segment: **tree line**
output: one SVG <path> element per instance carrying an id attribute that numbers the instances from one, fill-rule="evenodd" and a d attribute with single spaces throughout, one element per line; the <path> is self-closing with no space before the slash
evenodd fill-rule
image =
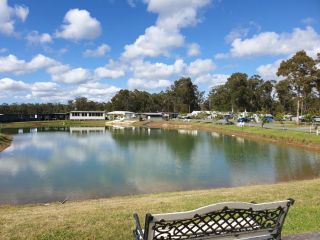
<path id="1" fill-rule="evenodd" d="M 299 51 L 289 59 L 282 61 L 276 75 L 282 78 L 280 81 L 272 80 L 265 80 L 257 75 L 249 76 L 245 73 L 235 73 L 230 76 L 225 84 L 218 86 L 212 88 L 206 98 L 204 95 L 192 81 L 191 78 L 181 78 L 177 80 L 167 89 L 158 93 L 151 93 L 144 91 L 135 90 L 131 91 L 126 89 L 121 90 L 108 102 L 99 102 L 91 101 L 84 97 L 80 97 L 70 101 L 66 104 L 58 103 L 26 104 L 0 104 L 0 113 L 44 114 L 49 113 L 67 112 L 74 110 L 104 110 L 108 111 L 121 110 L 136 112 L 172 112 L 187 113 L 197 110 L 210 110 L 235 112 L 242 111 L 254 112 L 299 114 L 320 114 L 320 52 L 315 60 L 307 55 L 305 51 Z"/>
<path id="2" fill-rule="evenodd" d="M 294 56 L 287 60 L 281 62 L 280 66 L 276 74 L 283 79 L 279 81 L 271 80 L 264 80 L 259 76 L 255 75 L 250 77 L 244 73 L 235 73 L 230 76 L 225 84 L 220 86 L 214 87 L 210 92 L 208 98 L 208 103 L 209 107 L 217 110 L 226 111 L 232 109 L 236 111 L 245 111 L 254 112 L 259 111 L 269 113 L 297 113 L 297 115 L 310 114 L 319 114 L 320 110 L 320 53 L 316 60 L 308 56 L 305 51 L 299 51 Z"/>

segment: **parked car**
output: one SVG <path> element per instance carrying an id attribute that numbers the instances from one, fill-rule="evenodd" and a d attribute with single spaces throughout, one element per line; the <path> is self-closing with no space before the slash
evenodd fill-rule
<path id="1" fill-rule="evenodd" d="M 218 120 L 216 123 L 216 124 L 223 125 L 233 125 L 233 122 L 229 122 L 228 119 L 220 119 L 222 120 Z"/>
<path id="2" fill-rule="evenodd" d="M 267 116 L 264 117 L 265 121 L 265 122 L 269 123 L 273 122 L 273 117 Z"/>
<path id="3" fill-rule="evenodd" d="M 320 124 L 320 116 L 314 116 L 313 119 L 313 123 Z"/>
<path id="4" fill-rule="evenodd" d="M 245 117 L 241 117 L 237 119 L 237 122 L 240 123 L 246 123 L 250 122 L 250 119 Z"/>
<path id="5" fill-rule="evenodd" d="M 178 119 L 191 119 L 191 117 L 187 115 L 178 115 Z"/>

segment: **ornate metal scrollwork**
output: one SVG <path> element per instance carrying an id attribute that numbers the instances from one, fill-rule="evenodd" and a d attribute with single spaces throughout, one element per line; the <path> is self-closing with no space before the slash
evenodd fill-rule
<path id="1" fill-rule="evenodd" d="M 253 209 L 235 209 L 225 208 L 221 210 L 201 215 L 197 214 L 191 219 L 168 221 L 157 221 L 153 227 L 154 232 L 153 239 L 156 240 L 165 240 L 170 239 L 174 240 L 183 239 L 197 239 L 201 237 L 220 235 L 232 235 L 236 236 L 242 232 L 246 232 L 248 233 L 261 230 L 272 231 L 279 227 L 279 218 L 285 213 L 284 209 L 280 207 L 280 208 L 269 210 L 254 211 Z"/>

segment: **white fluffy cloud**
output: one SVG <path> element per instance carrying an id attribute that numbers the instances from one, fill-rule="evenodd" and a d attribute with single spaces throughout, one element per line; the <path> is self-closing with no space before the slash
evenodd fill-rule
<path id="1" fill-rule="evenodd" d="M 97 79 L 108 78 L 114 79 L 119 78 L 125 76 L 125 72 L 124 68 L 126 68 L 122 65 L 113 61 L 114 60 L 109 60 L 108 64 L 103 67 L 96 68 L 95 71 L 95 76 Z"/>
<path id="2" fill-rule="evenodd" d="M 82 68 L 76 68 L 72 69 L 68 69 L 67 71 L 52 75 L 52 78 L 54 81 L 61 82 L 69 84 L 75 84 L 88 82 L 93 80 L 92 75 L 89 70 Z"/>
<path id="3" fill-rule="evenodd" d="M 34 44 L 43 44 L 50 43 L 52 42 L 52 38 L 50 34 L 46 33 L 42 33 L 41 35 L 38 31 L 31 31 L 26 37 L 26 39 L 29 43 Z"/>
<path id="4" fill-rule="evenodd" d="M 222 53 L 217 54 L 215 58 L 236 57 L 250 57 L 268 55 L 289 55 L 294 53 L 300 50 L 304 50 L 313 57 L 316 53 L 320 51 L 320 35 L 311 27 L 307 27 L 304 29 L 296 28 L 290 33 L 263 32 L 250 38 L 245 39 L 237 38 L 232 42 L 230 52 L 226 54 Z"/>
<path id="5" fill-rule="evenodd" d="M 10 78 L 2 78 L 4 79 L 0 79 L 0 90 L 3 91 L 24 91 L 29 89 L 29 86 L 25 83 L 21 81 L 17 81 Z"/>
<path id="6" fill-rule="evenodd" d="M 45 56 L 41 54 L 35 56 L 28 62 L 24 60 L 18 59 L 15 55 L 11 55 L 0 57 L 0 73 L 8 73 L 18 75 L 30 73 L 38 70 L 45 69 L 49 75 L 50 74 L 53 81 L 66 83 L 69 84 L 80 84 L 90 82 L 95 82 L 100 80 L 104 78 L 111 78 L 113 79 L 121 77 L 125 75 L 125 66 L 110 60 L 106 66 L 97 68 L 93 71 L 88 69 L 79 67 L 77 68 L 73 68 L 69 65 L 63 64 L 51 58 Z"/>
<path id="7" fill-rule="evenodd" d="M 88 49 L 83 52 L 83 55 L 86 57 L 101 57 L 105 55 L 105 54 L 111 50 L 110 46 L 106 44 L 101 44 L 100 46 L 95 49 L 91 50 L 93 49 Z"/>
<path id="8" fill-rule="evenodd" d="M 38 99 L 42 99 L 42 96 L 46 98 L 51 95 L 54 95 L 57 90 L 59 86 L 55 83 L 49 82 L 44 82 L 26 83 L 22 81 L 16 80 L 9 78 L 2 78 L 4 79 L 0 79 L 0 98 L 25 98 L 29 99 L 35 97 Z"/>
<path id="9" fill-rule="evenodd" d="M 138 60 L 132 63 L 131 69 L 133 73 L 134 78 L 143 79 L 161 79 L 168 78 L 174 75 L 178 75 L 182 73 L 184 70 L 186 65 L 182 59 L 178 59 L 171 65 L 167 64 L 158 62 L 157 63 L 153 63 L 146 61 Z"/>
<path id="10" fill-rule="evenodd" d="M 280 65 L 283 60 L 284 59 L 280 59 L 274 62 L 274 63 L 262 65 L 257 68 L 256 70 L 257 74 L 261 76 L 263 79 L 270 80 L 280 80 L 281 78 L 282 77 L 278 77 L 276 74 Z"/>
<path id="11" fill-rule="evenodd" d="M 35 98 L 45 102 L 64 102 L 68 100 L 74 99 L 78 97 L 85 97 L 91 100 L 101 102 L 105 102 L 110 100 L 114 95 L 114 94 L 120 90 L 120 88 L 104 84 L 96 83 L 87 83 L 85 84 L 81 84 L 77 86 L 67 87 L 61 87 L 57 85 L 57 89 L 53 91 L 33 91 L 27 95 L 27 98 L 31 99 Z"/>
<path id="12" fill-rule="evenodd" d="M 58 86 L 58 84 L 57 83 L 49 82 L 34 82 L 36 83 L 32 84 L 31 89 L 34 91 L 52 91 L 57 90 Z"/>
<path id="13" fill-rule="evenodd" d="M 57 64 L 57 60 L 56 62 L 55 60 L 45 56 L 41 54 L 39 54 L 37 55 L 31 59 L 31 61 L 27 63 L 26 69 L 31 70 L 29 71 L 34 71 L 40 69 L 47 68 L 49 67 Z"/>
<path id="14" fill-rule="evenodd" d="M 81 96 L 86 97 L 91 100 L 98 101 L 107 101 L 111 99 L 113 95 L 121 89 L 117 87 L 99 83 L 87 83 L 69 87 L 61 86 L 56 83 L 52 82 L 44 82 L 26 83 L 22 81 L 16 80 L 9 78 L 0 79 L 0 98 L 7 98 L 26 99 L 47 102 L 61 102 L 69 100 Z"/>
<path id="15" fill-rule="evenodd" d="M 210 86 L 208 87 L 212 87 L 224 84 L 227 80 L 229 76 L 230 75 L 222 74 L 208 74 L 210 73 L 199 76 L 195 79 L 195 83 L 198 84 L 206 84 Z"/>
<path id="16" fill-rule="evenodd" d="M 138 60 L 133 61 L 129 69 L 132 73 L 132 78 L 130 78 L 128 82 L 128 88 L 133 89 L 151 90 L 165 88 L 171 85 L 171 82 L 167 79 L 177 79 L 183 76 L 190 76 L 195 82 L 202 83 L 211 83 L 213 79 L 217 80 L 221 80 L 225 75 L 212 75 L 211 71 L 212 72 L 216 67 L 211 59 L 197 59 L 188 65 L 181 59 L 177 59 L 173 64 L 167 64 L 160 62 L 152 63 L 148 61 Z"/>
<path id="17" fill-rule="evenodd" d="M 75 89 L 71 92 L 75 99 L 75 97 L 83 96 L 88 98 L 89 99 L 97 101 L 107 101 L 111 99 L 117 92 L 121 90 L 121 89 L 117 87 L 99 83 L 92 83 L 88 84 L 84 84 L 80 85 Z"/>
<path id="18" fill-rule="evenodd" d="M 187 54 L 188 52 L 188 56 L 196 56 L 200 55 L 201 51 L 200 50 L 200 45 L 196 43 L 191 43 L 193 44 L 189 44 L 187 47 L 188 51 Z"/>
<path id="19" fill-rule="evenodd" d="M 4 57 L 0 57 L 0 73 L 11 73 L 16 75 L 23 74 L 35 71 L 40 69 L 49 67 L 55 65 L 57 62 L 54 60 L 41 54 L 39 54 L 32 58 L 30 62 L 26 62 L 25 60 L 21 60 L 19 59 L 14 55 L 9 55 Z"/>
<path id="20" fill-rule="evenodd" d="M 7 34 L 5 35 L 10 35 L 14 33 L 14 30 L 15 20 L 18 19 L 23 22 L 25 21 L 29 13 L 29 9 L 27 7 L 20 5 L 15 5 L 14 7 L 10 7 L 7 2 L 7 0 L 0 0 L 0 33 Z"/>
<path id="21" fill-rule="evenodd" d="M 194 25 L 198 22 L 197 13 L 198 10 L 208 4 L 211 0 L 178 0 L 174 1 L 168 0 L 146 0 L 148 7 L 148 11 L 158 14 L 158 17 L 155 25 L 151 26 L 146 29 L 144 34 L 139 36 L 133 44 L 127 45 L 125 46 L 125 50 L 122 56 L 125 59 L 130 59 L 140 57 L 154 57 L 162 55 L 169 55 L 169 51 L 174 48 L 181 47 L 184 43 L 184 36 L 180 33 L 180 29 Z"/>
<path id="22" fill-rule="evenodd" d="M 125 51 L 122 56 L 126 59 L 130 59 L 138 57 L 143 56 L 155 57 L 161 55 L 169 55 L 169 50 L 173 48 L 182 46 L 184 42 L 184 37 L 176 31 L 170 32 L 165 29 L 154 26 L 150 26 L 152 27 L 147 28 L 144 35 L 139 36 L 135 43 L 130 45 L 125 45 Z"/>
<path id="23" fill-rule="evenodd" d="M 21 73 L 21 71 L 25 72 L 25 68 L 26 62 L 23 60 L 19 60 L 15 55 L 11 55 L 11 54 L 5 57 L 0 57 L 0 72 L 3 73 L 13 73 L 17 74 Z"/>
<path id="24" fill-rule="evenodd" d="M 86 10 L 74 9 L 70 9 L 66 14 L 64 18 L 64 23 L 61 27 L 61 30 L 56 32 L 56 37 L 74 41 L 87 40 L 91 40 L 95 39 L 100 36 L 102 29 L 99 21 L 95 18 L 91 17 L 90 13 Z"/>
<path id="25" fill-rule="evenodd" d="M 128 85 L 129 89 L 149 90 L 151 89 L 151 90 L 168 87 L 172 84 L 171 83 L 169 80 L 149 80 L 134 78 L 130 78 L 128 81 Z"/>
<path id="26" fill-rule="evenodd" d="M 197 59 L 189 64 L 187 71 L 188 74 L 192 76 L 198 76 L 206 74 L 214 70 L 216 67 L 211 59 Z"/>

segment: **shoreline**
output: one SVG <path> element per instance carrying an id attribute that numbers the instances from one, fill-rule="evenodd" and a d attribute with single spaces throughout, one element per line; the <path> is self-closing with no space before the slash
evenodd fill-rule
<path id="1" fill-rule="evenodd" d="M 0 152 L 1 152 L 10 146 L 13 138 L 10 136 L 2 134 L 0 134 Z"/>
<path id="2" fill-rule="evenodd" d="M 284 235 L 297 234 L 319 230 L 317 221 L 320 217 L 320 211 L 318 189 L 320 189 L 320 177 L 316 179 L 286 182 L 271 184 L 226 188 L 184 191 L 134 195 L 88 200 L 68 201 L 64 204 L 57 202 L 46 204 L 8 205 L 0 205 L 0 222 L 6 223 L 0 230 L 0 235 L 5 239 L 99 239 L 110 239 L 125 240 L 130 239 L 134 223 L 132 214 L 137 212 L 143 222 L 146 213 L 160 213 L 185 211 L 220 202 L 239 201 L 249 202 L 254 201 L 258 203 L 276 201 L 292 198 L 297 201 L 290 210 L 284 226 Z"/>
<path id="3" fill-rule="evenodd" d="M 257 141 L 264 141 L 277 144 L 302 148 L 313 151 L 320 152 L 320 136 L 303 132 L 296 132 L 289 130 L 272 129 L 256 127 L 240 127 L 233 125 L 218 125 L 211 122 L 186 122 L 175 120 L 166 121 L 162 120 L 150 121 L 134 121 L 122 122 L 100 121 L 70 121 L 56 120 L 54 121 L 16 122 L 12 123 L 5 123 L 1 124 L 1 128 L 21 128 L 44 127 L 69 127 L 73 126 L 94 127 L 101 127 L 117 125 L 127 127 L 133 126 L 136 127 L 143 127 L 167 129 L 184 129 L 199 130 L 209 132 L 215 132 L 231 136 L 235 136 Z M 13 138 L 6 135 L 7 141 L 3 143 L 0 138 L 0 152 L 11 145 L 12 139 Z"/>
<path id="4" fill-rule="evenodd" d="M 320 151 L 320 136 L 315 136 L 319 139 L 319 143 L 310 141 L 304 139 L 300 140 L 289 135 L 291 134 L 290 130 L 275 130 L 266 128 L 250 127 L 240 127 L 232 125 L 213 125 L 212 123 L 196 122 L 190 122 L 188 123 L 180 121 L 149 121 L 141 125 L 142 126 L 153 128 L 172 129 L 183 129 L 200 130 L 208 132 L 215 132 L 227 135 L 232 136 L 242 137 L 251 140 L 260 141 L 264 141 L 283 145 L 292 146 L 306 149 L 314 151 Z M 300 132 L 302 133 L 292 133 L 297 134 L 307 137 L 313 136 L 309 134 Z M 248 130 L 258 130 L 258 133 L 246 131 Z M 279 133 L 279 131 L 284 134 L 281 136 L 277 136 Z M 269 133 L 273 133 L 269 135 Z"/>

